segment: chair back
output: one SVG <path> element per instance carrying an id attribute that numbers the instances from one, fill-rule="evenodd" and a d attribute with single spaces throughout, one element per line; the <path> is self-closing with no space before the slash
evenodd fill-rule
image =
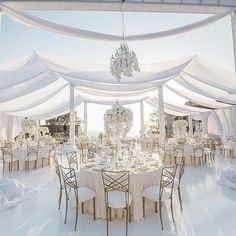
<path id="1" fill-rule="evenodd" d="M 67 187 L 71 188 L 76 189 L 74 190 L 78 189 L 77 179 L 76 176 L 75 169 L 73 168 L 67 168 L 60 165 L 60 171 L 64 184 L 66 190 Z"/>
<path id="2" fill-rule="evenodd" d="M 164 154 L 165 150 L 165 142 L 161 142 L 163 143 L 159 143 L 158 146 L 158 151 L 160 154 Z"/>
<path id="3" fill-rule="evenodd" d="M 183 147 L 184 149 L 184 156 L 185 158 L 189 158 L 191 154 L 192 152 L 193 154 L 194 148 L 193 144 L 187 143 L 183 145 L 185 146 Z"/>
<path id="4" fill-rule="evenodd" d="M 97 153 L 101 150 L 100 149 L 98 145 L 96 144 L 91 145 L 93 146 L 88 147 L 88 159 L 94 159 L 96 154 Z"/>
<path id="5" fill-rule="evenodd" d="M 160 186 L 159 199 L 161 203 L 161 201 L 163 192 L 167 189 L 171 188 L 171 191 L 170 196 L 172 196 L 173 191 L 174 181 L 176 173 L 177 167 L 179 165 L 175 164 L 177 165 L 167 167 L 163 167 L 161 173 Z"/>
<path id="6" fill-rule="evenodd" d="M 49 144 L 48 148 L 49 146 L 49 155 L 50 157 L 54 157 L 56 154 L 57 149 L 58 145 L 57 143 L 53 143 Z"/>
<path id="7" fill-rule="evenodd" d="M 204 152 L 204 149 L 202 145 L 196 145 L 195 147 L 194 145 L 193 153 L 194 151 L 194 156 L 203 156 Z"/>
<path id="8" fill-rule="evenodd" d="M 174 156 L 177 157 L 181 157 L 181 159 L 184 155 L 184 149 L 183 145 L 178 145 L 174 147 Z"/>
<path id="9" fill-rule="evenodd" d="M 6 157 L 7 159 L 7 157 L 11 159 L 12 160 L 14 155 L 12 147 L 5 147 L 3 148 L 2 149 L 2 153 L 3 159 L 4 161 Z"/>
<path id="10" fill-rule="evenodd" d="M 77 152 L 75 151 L 71 151 L 73 152 L 70 152 L 66 154 L 69 167 L 70 168 L 72 168 L 73 165 L 75 165 L 77 170 L 78 170 L 78 159 Z"/>
<path id="11" fill-rule="evenodd" d="M 39 145 L 35 145 L 37 146 L 27 146 L 27 156 L 30 157 L 30 156 L 34 156 L 38 157 L 39 153 Z"/>
<path id="12" fill-rule="evenodd" d="M 109 192 L 115 191 L 119 191 L 124 192 L 125 196 L 126 206 L 128 206 L 129 200 L 129 188 L 130 176 L 130 172 L 128 171 L 117 171 L 119 172 L 103 170 L 101 171 L 102 175 L 103 182 L 105 197 L 105 201 L 107 204 L 108 200 Z"/>
<path id="13" fill-rule="evenodd" d="M 112 191 L 116 191 L 129 192 L 129 188 L 130 172 L 128 171 L 115 171 L 101 170 L 103 182 L 104 187 L 104 191 L 107 192 Z"/>

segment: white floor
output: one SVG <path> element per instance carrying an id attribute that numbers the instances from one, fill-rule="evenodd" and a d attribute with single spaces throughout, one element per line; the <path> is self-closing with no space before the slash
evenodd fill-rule
<path id="1" fill-rule="evenodd" d="M 164 231 L 161 231 L 159 217 L 158 213 L 152 217 L 148 217 L 142 222 L 129 224 L 129 236 L 152 236 L 161 235 L 169 236 L 173 235 L 184 236 L 231 236 L 236 235 L 236 191 L 220 186 L 216 182 L 217 177 L 224 162 L 229 161 L 236 164 L 236 160 L 222 158 L 218 156 L 214 165 L 209 165 L 206 167 L 199 167 L 195 168 L 190 166 L 186 167 L 185 173 L 183 178 L 182 189 L 184 205 L 184 209 L 182 213 L 177 202 L 175 211 L 176 223 L 171 223 L 168 211 L 164 208 Z M 38 191 L 33 198 L 20 203 L 17 207 L 0 212 L 0 236 L 23 236 L 32 235 L 55 236 L 68 236 L 72 235 L 87 236 L 105 236 L 105 221 L 99 220 L 93 221 L 92 216 L 88 214 L 79 215 L 79 221 L 77 233 L 73 231 L 74 219 L 74 213 L 73 204 L 70 205 L 68 221 L 66 225 L 63 223 L 64 215 L 64 204 L 60 212 L 57 208 L 58 190 L 57 179 L 52 168 L 46 168 L 28 173 L 22 172 L 11 174 L 6 174 L 5 177 L 14 177 L 26 184 L 36 187 Z M 110 236 L 125 236 L 125 222 L 122 220 L 113 220 L 110 224 Z"/>

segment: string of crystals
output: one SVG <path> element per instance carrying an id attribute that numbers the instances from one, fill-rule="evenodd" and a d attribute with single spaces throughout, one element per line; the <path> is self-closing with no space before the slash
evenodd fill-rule
<path id="1" fill-rule="evenodd" d="M 140 72 L 139 63 L 136 54 L 133 50 L 130 50 L 127 44 L 124 40 L 124 21 L 123 2 L 122 4 L 122 23 L 123 37 L 123 41 L 120 45 L 118 49 L 116 50 L 115 54 L 112 54 L 110 61 L 110 71 L 112 75 L 116 77 L 118 82 L 121 80 L 122 76 L 131 77 L 133 77 L 134 72 Z"/>

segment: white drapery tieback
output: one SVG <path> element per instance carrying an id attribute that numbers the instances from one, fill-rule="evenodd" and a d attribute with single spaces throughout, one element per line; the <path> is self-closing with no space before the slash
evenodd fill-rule
<path id="1" fill-rule="evenodd" d="M 3 4 L 0 4 L 0 7 L 3 13 L 11 18 L 17 22 L 34 28 L 41 29 L 60 34 L 74 37 L 88 39 L 92 40 L 113 41 L 122 41 L 122 37 L 120 36 L 90 31 L 78 28 L 67 26 L 50 21 L 12 8 Z M 202 20 L 177 28 L 164 31 L 145 34 L 125 36 L 126 41 L 150 40 L 157 39 L 165 37 L 172 36 L 184 33 L 206 26 L 215 22 L 223 18 L 232 13 L 235 10 L 232 9 L 223 13 L 217 14 Z"/>

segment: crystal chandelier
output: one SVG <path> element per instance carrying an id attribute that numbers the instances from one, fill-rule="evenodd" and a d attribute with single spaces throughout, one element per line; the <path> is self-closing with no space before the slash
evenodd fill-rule
<path id="1" fill-rule="evenodd" d="M 123 39 L 123 43 L 122 41 L 119 47 L 116 51 L 111 57 L 110 62 L 110 71 L 112 75 L 116 77 L 118 82 L 119 82 L 123 75 L 124 76 L 129 77 L 133 77 L 133 73 L 136 72 L 140 72 L 139 63 L 136 54 L 133 50 L 130 50 L 127 44 L 124 39 L 124 15 L 123 6 L 124 0 L 123 0 L 122 5 L 122 21 Z"/>

